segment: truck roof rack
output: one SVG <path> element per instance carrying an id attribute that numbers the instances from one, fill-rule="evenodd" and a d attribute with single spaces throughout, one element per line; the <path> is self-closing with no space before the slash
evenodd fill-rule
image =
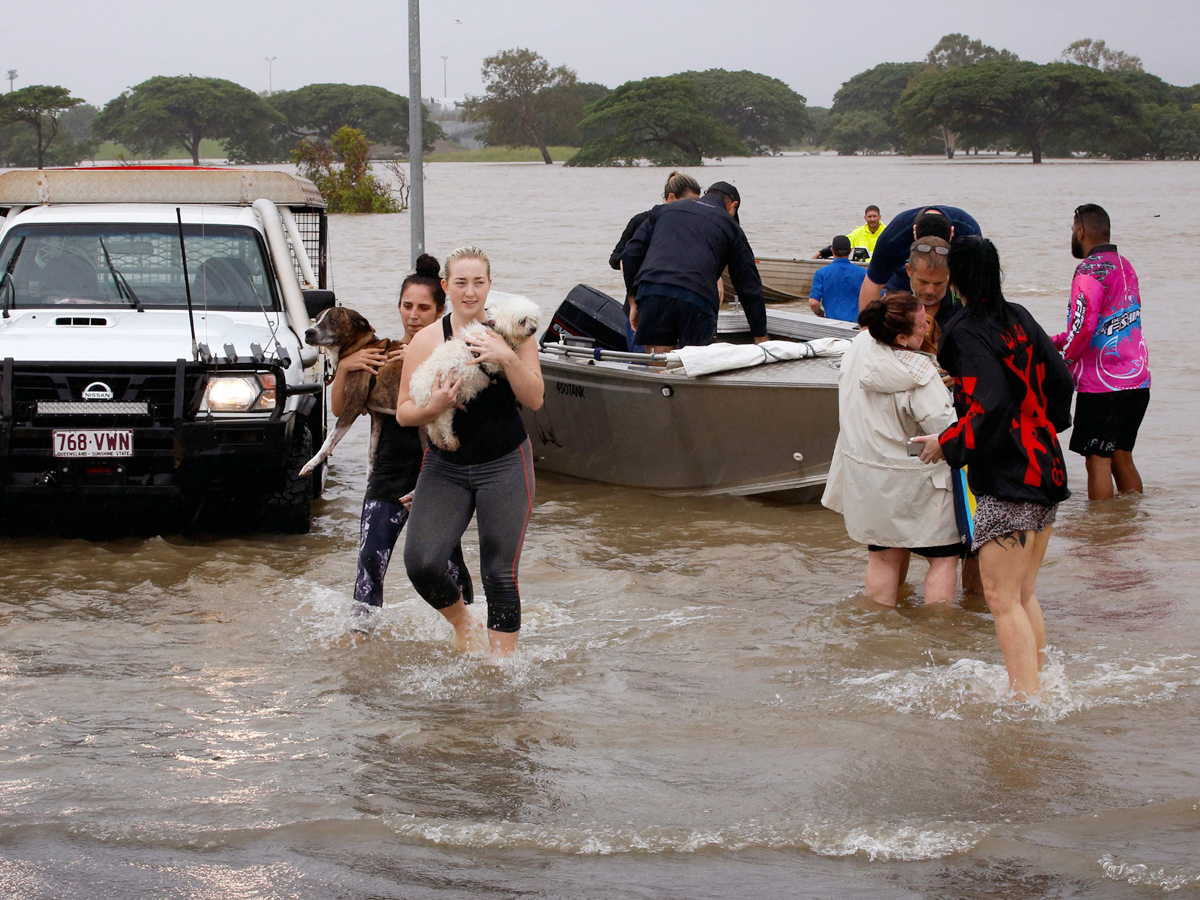
<path id="1" fill-rule="evenodd" d="M 326 204 L 314 184 L 308 179 L 284 172 L 246 169 L 184 166 L 119 166 L 8 171 L 0 175 L 0 208 L 25 207 L 52 204 L 160 203 L 248 206 L 258 199 L 268 199 L 281 206 L 324 209 Z"/>

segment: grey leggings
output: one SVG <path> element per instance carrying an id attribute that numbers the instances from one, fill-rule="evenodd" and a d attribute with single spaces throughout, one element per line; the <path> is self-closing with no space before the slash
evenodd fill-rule
<path id="1" fill-rule="evenodd" d="M 460 588 L 448 571 L 446 562 L 469 524 L 474 507 L 479 535 L 481 579 L 488 606 L 488 629 L 500 632 L 518 632 L 521 624 L 520 600 L 517 579 L 520 554 L 532 507 L 535 485 L 530 441 L 526 440 L 514 451 L 498 459 L 476 465 L 459 465 L 446 460 L 432 448 L 426 455 L 412 502 L 404 559 L 408 577 L 422 597 L 435 609 L 449 608 L 460 599 Z"/>

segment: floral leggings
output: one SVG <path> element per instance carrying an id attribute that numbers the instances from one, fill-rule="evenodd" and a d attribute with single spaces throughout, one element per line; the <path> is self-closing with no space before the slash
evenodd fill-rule
<path id="1" fill-rule="evenodd" d="M 381 607 L 383 603 L 383 584 L 395 544 L 410 514 L 401 503 L 382 500 L 365 499 L 363 504 L 361 521 L 358 572 L 355 584 L 354 600 L 375 607 Z M 451 551 L 447 565 L 448 574 L 458 585 L 465 603 L 473 601 L 473 585 L 464 560 L 460 541 Z"/>

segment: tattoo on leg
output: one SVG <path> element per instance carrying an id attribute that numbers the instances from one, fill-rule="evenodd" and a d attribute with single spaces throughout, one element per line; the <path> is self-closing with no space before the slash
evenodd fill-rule
<path id="1" fill-rule="evenodd" d="M 1006 550 L 1014 548 L 1018 545 L 1022 548 L 1026 547 L 1029 532 L 1023 530 L 1006 533 L 998 536 L 993 539 L 997 545 Z"/>

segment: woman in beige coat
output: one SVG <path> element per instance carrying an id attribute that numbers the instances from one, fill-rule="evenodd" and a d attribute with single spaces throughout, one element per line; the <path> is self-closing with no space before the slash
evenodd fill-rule
<path id="1" fill-rule="evenodd" d="M 912 294 L 896 292 L 869 304 L 860 315 L 859 324 L 865 327 L 842 358 L 839 379 L 840 431 L 822 504 L 843 514 L 849 537 L 869 547 L 865 594 L 879 604 L 895 607 L 901 572 L 910 551 L 926 558 L 930 565 L 925 581 L 925 603 L 953 600 L 957 583 L 957 563 L 962 550 L 955 518 L 950 470 L 944 462 L 927 464 L 908 452 L 911 437 L 940 432 L 956 420 L 951 397 L 930 357 L 918 352 L 929 324 L 921 304 Z"/>

